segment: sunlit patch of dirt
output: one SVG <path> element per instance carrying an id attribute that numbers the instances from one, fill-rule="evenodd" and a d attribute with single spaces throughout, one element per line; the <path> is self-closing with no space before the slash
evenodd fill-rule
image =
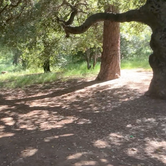
<path id="1" fill-rule="evenodd" d="M 36 152 L 37 154 L 38 149 L 35 149 L 30 147 L 26 149 L 21 152 L 21 157 L 25 158 L 28 157 L 33 156 Z"/>
<path id="2" fill-rule="evenodd" d="M 166 142 L 165 140 L 161 141 L 156 140 L 152 140 L 148 139 L 150 140 L 146 140 L 146 146 L 145 150 L 147 154 L 151 157 L 151 156 L 157 159 L 163 163 L 166 164 Z"/>
<path id="3" fill-rule="evenodd" d="M 70 116 L 65 116 L 67 117 L 52 114 L 51 115 L 49 111 L 39 110 L 34 110 L 26 114 L 19 115 L 18 118 L 17 123 L 17 127 L 21 129 L 33 130 L 37 129 L 41 131 L 49 130 L 53 128 L 61 128 L 65 126 L 67 124 L 73 123 L 77 118 Z"/>

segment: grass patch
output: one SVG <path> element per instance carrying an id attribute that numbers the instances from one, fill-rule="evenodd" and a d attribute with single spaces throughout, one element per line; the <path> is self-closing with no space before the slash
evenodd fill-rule
<path id="1" fill-rule="evenodd" d="M 2 76 L 0 79 L 0 87 L 3 88 L 18 88 L 18 87 L 22 88 L 26 86 L 29 86 L 35 84 L 43 84 L 47 82 L 51 82 L 57 79 L 56 74 L 54 73 L 43 73 L 33 74 L 11 73 L 12 74 L 8 73 L 3 75 Z"/>
<path id="2" fill-rule="evenodd" d="M 70 64 L 65 66 L 65 68 L 58 69 L 56 68 L 52 68 L 52 72 L 50 73 L 41 73 L 44 71 L 41 69 L 34 69 L 18 72 L 9 72 L 5 74 L 1 74 L 0 77 L 0 88 L 21 88 L 35 84 L 42 84 L 55 81 L 56 80 L 59 78 L 63 78 L 76 77 L 83 77 L 95 75 L 99 72 L 100 64 L 101 63 L 97 63 L 94 69 L 91 69 L 89 70 L 88 71 L 86 62 L 82 62 L 84 63 L 74 64 Z"/>
<path id="3" fill-rule="evenodd" d="M 72 64 L 67 65 L 65 69 L 64 68 L 64 72 L 63 76 L 66 77 L 73 77 L 71 76 L 82 77 L 87 76 L 94 75 L 98 73 L 100 68 L 100 63 L 97 63 L 95 67 L 88 70 L 87 67 L 87 66 L 86 62 L 82 62 L 84 63 Z"/>
<path id="4" fill-rule="evenodd" d="M 140 68 L 147 69 L 151 69 L 150 64 L 149 66 L 148 59 L 146 58 L 142 59 L 134 58 L 136 59 L 126 60 L 122 60 L 121 64 L 121 68 L 124 69 L 135 69 Z"/>
<path id="5" fill-rule="evenodd" d="M 88 70 L 86 62 L 82 62 L 84 63 L 70 64 L 66 65 L 65 68 L 58 69 L 56 68 L 52 68 L 52 72 L 50 73 L 43 73 L 43 69 L 32 69 L 24 71 L 23 70 L 19 71 L 19 68 L 14 68 L 10 65 L 4 67 L 8 70 L 2 70 L 3 69 L 5 69 L 1 66 L 0 70 L 3 71 L 8 71 L 8 73 L 0 75 L 0 88 L 21 88 L 35 84 L 42 84 L 50 82 L 53 82 L 59 78 L 63 79 L 75 77 L 84 77 L 97 76 L 98 73 L 100 69 L 100 63 L 97 63 L 94 69 L 92 69 Z M 150 69 L 150 67 L 148 63 L 148 60 L 144 59 L 134 59 L 132 60 L 122 60 L 121 67 L 123 69 L 135 69 L 137 68 Z"/>

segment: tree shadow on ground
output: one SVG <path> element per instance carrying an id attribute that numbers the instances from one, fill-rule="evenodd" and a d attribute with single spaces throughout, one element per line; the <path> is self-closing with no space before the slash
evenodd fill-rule
<path id="1" fill-rule="evenodd" d="M 115 88 L 104 84 L 97 83 L 81 84 L 71 89 L 73 83 L 68 86 L 54 88 L 54 92 L 43 93 L 33 97 L 32 92 L 27 95 L 20 93 L 20 98 L 13 96 L 14 94 L 0 96 L 0 154 L 0 166 L 10 165 L 15 166 L 29 165 L 40 166 L 42 165 L 47 166 L 108 166 L 162 166 L 166 165 L 166 105 L 165 101 L 151 99 L 141 94 L 138 90 L 130 89 L 128 85 Z"/>

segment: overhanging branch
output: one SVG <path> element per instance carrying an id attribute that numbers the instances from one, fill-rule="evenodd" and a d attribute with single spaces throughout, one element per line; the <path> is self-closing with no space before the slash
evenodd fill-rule
<path id="1" fill-rule="evenodd" d="M 100 13 L 94 14 L 87 18 L 85 22 L 81 25 L 77 27 L 68 26 L 65 24 L 63 24 L 63 26 L 65 30 L 67 37 L 70 33 L 73 34 L 78 34 L 83 33 L 89 29 L 94 23 L 107 20 L 109 21 L 122 22 L 129 22 L 134 21 L 144 23 L 146 23 L 146 17 L 144 12 L 140 9 L 135 9 L 137 10 L 131 10 L 127 12 L 119 14 L 107 13 Z"/>

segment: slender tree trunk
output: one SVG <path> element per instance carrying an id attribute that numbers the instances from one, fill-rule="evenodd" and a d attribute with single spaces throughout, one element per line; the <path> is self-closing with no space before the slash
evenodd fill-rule
<path id="1" fill-rule="evenodd" d="M 21 55 L 21 51 L 17 50 L 19 49 L 14 49 L 13 53 L 14 51 L 13 61 L 13 65 L 16 65 L 17 66 L 19 62 L 19 59 Z"/>
<path id="2" fill-rule="evenodd" d="M 50 46 L 46 39 L 47 38 L 46 35 L 43 39 L 44 49 L 43 56 L 42 54 L 43 63 L 43 67 L 44 73 L 46 73 L 51 72 L 50 67 L 50 55 L 49 57 L 50 53 Z"/>
<path id="3" fill-rule="evenodd" d="M 23 69 L 26 70 L 27 66 L 27 60 L 22 58 L 21 60 Z"/>
<path id="4" fill-rule="evenodd" d="M 119 23 L 112 21 L 104 21 L 103 40 L 103 52 L 101 58 L 101 64 L 100 71 L 96 79 L 98 80 L 105 81 L 115 79 L 119 77 L 120 75 L 120 32 Z M 110 5 L 106 12 L 110 12 L 117 13 L 118 11 L 117 7 Z"/>
<path id="5" fill-rule="evenodd" d="M 43 65 L 44 73 L 46 73 L 51 72 L 50 67 L 50 61 L 48 57 L 47 60 L 46 58 Z"/>
<path id="6" fill-rule="evenodd" d="M 91 54 L 91 48 L 90 48 L 86 50 L 85 54 L 86 54 L 87 67 L 88 71 L 91 67 L 91 63 L 90 65 L 91 60 L 91 56 L 92 52 Z"/>

